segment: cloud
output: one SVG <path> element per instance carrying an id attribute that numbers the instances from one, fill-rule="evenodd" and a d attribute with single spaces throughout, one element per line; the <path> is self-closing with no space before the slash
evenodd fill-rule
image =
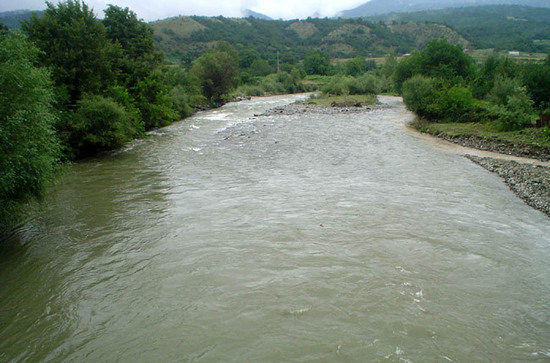
<path id="1" fill-rule="evenodd" d="M 365 0 L 302 0 L 298 1 L 294 0 L 210 0 L 206 1 L 176 0 L 89 0 L 84 2 L 89 5 L 99 17 L 103 17 L 103 10 L 110 4 L 127 7 L 136 13 L 138 17 L 147 21 L 151 21 L 179 15 L 189 15 L 237 17 L 242 16 L 242 10 L 249 9 L 264 14 L 276 19 L 280 18 L 285 19 L 306 18 L 316 14 L 322 17 L 328 17 L 333 16 L 340 11 L 353 8 L 367 1 Z M 46 9 L 45 0 L 19 0 L 15 1 L 5 0 L 0 0 L 0 11 L 8 11 L 26 9 L 37 10 Z M 55 4 L 59 1 L 51 0 Z"/>

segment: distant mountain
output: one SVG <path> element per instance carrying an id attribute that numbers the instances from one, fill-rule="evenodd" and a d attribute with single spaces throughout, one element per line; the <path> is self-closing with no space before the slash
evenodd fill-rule
<path id="1" fill-rule="evenodd" d="M 256 12 L 253 11 L 249 9 L 247 9 L 243 11 L 243 17 L 250 17 L 263 20 L 273 20 L 273 19 L 266 15 Z"/>
<path id="2" fill-rule="evenodd" d="M 467 47 L 469 42 L 447 26 L 440 24 L 382 24 L 359 19 L 325 19 L 312 18 L 305 20 L 272 20 L 268 21 L 255 18 L 191 17 L 180 16 L 150 23 L 154 29 L 154 38 L 159 49 L 163 51 L 167 61 L 177 63 L 182 61 L 191 64 L 194 59 L 212 47 L 219 41 L 227 41 L 239 51 L 247 49 L 255 49 L 263 59 L 276 62 L 277 53 L 280 53 L 281 61 L 291 63 L 304 57 L 306 53 L 314 49 L 324 50 L 333 58 L 349 58 L 357 56 L 384 56 L 390 53 L 403 54 L 424 46 L 428 41 L 443 37 L 452 43 Z"/>
<path id="3" fill-rule="evenodd" d="M 364 19 L 369 21 L 391 23 L 440 23 L 451 27 L 471 42 L 474 48 L 495 48 L 499 50 L 518 50 L 526 52 L 550 53 L 550 8 L 535 8 L 526 6 L 510 5 L 493 5 L 487 6 L 456 8 L 450 8 L 438 10 L 427 10 L 411 12 L 398 12 L 370 17 Z"/>
<path id="4" fill-rule="evenodd" d="M 370 0 L 370 1 L 353 9 L 343 11 L 336 16 L 346 18 L 365 17 L 396 12 L 404 12 L 433 9 L 459 8 L 466 7 L 493 5 L 518 5 L 542 8 L 550 8 L 550 0 Z"/>
<path id="5" fill-rule="evenodd" d="M 20 22 L 30 19 L 30 18 L 34 12 L 40 17 L 43 13 L 43 11 L 18 10 L 17 10 L 16 11 L 0 12 L 0 22 L 6 26 L 10 29 L 19 29 L 21 26 Z"/>

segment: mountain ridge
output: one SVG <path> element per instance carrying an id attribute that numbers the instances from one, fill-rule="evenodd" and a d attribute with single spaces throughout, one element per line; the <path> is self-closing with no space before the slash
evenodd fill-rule
<path id="1" fill-rule="evenodd" d="M 485 6 L 492 5 L 516 5 L 533 7 L 538 8 L 550 8 L 550 0 L 372 0 L 352 9 L 342 11 L 337 14 L 337 17 L 347 18 L 366 17 L 391 13 L 396 12 L 406 12 L 424 10 L 431 10 L 453 8 L 459 8 Z"/>

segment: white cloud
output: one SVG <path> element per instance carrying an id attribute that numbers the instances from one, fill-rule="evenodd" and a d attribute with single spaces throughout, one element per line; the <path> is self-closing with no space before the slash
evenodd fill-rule
<path id="1" fill-rule="evenodd" d="M 110 4 L 127 7 L 134 11 L 140 17 L 147 21 L 156 20 L 179 15 L 192 15 L 238 17 L 242 15 L 242 10 L 249 9 L 269 16 L 276 19 L 281 18 L 285 19 L 304 18 L 317 14 L 322 17 L 328 17 L 333 16 L 340 11 L 353 8 L 366 2 L 368 0 L 298 0 L 208 0 L 204 1 L 178 0 L 89 0 L 84 2 L 89 5 L 99 17 L 103 17 L 103 10 Z M 44 0 L 0 0 L 0 11 L 7 11 L 24 9 L 37 10 L 46 8 Z M 55 4 L 59 1 L 51 0 Z"/>

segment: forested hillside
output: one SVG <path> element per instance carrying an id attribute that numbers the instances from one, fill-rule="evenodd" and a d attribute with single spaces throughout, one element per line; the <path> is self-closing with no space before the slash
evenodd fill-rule
<path id="1" fill-rule="evenodd" d="M 444 9 L 468 7 L 474 7 L 505 4 L 510 5 L 518 5 L 539 8 L 550 8 L 550 2 L 546 0 L 371 0 L 353 9 L 343 11 L 338 15 L 346 18 L 363 17 L 367 17 L 395 12 L 410 12 L 422 10 Z"/>
<path id="2" fill-rule="evenodd" d="M 222 40 L 231 43 L 237 50 L 252 49 L 258 52 L 263 59 L 271 60 L 276 58 L 278 50 L 283 62 L 292 63 L 301 58 L 312 49 L 326 50 L 332 58 L 352 58 L 356 56 L 384 56 L 389 53 L 407 53 L 418 47 L 423 47 L 430 40 L 442 37 L 452 43 L 467 46 L 468 42 L 455 31 L 445 26 L 437 24 L 386 24 L 359 19 L 314 19 L 285 21 L 281 20 L 270 21 L 257 19 L 251 17 L 243 19 L 218 17 L 214 18 L 202 17 L 183 17 L 179 16 L 152 23 L 155 33 L 155 40 L 158 46 L 165 54 L 168 60 L 175 62 L 182 60 L 189 62 L 200 54 L 211 48 L 215 42 Z"/>
<path id="3" fill-rule="evenodd" d="M 516 50 L 528 52 L 539 52 L 546 53 L 550 51 L 550 9 L 510 5 L 498 5 L 492 6 L 474 7 L 419 11 L 415 12 L 402 12 L 389 14 L 368 18 L 370 21 L 397 22 L 435 22 L 448 25 L 470 41 L 475 48 L 495 48 L 499 50 Z"/>

